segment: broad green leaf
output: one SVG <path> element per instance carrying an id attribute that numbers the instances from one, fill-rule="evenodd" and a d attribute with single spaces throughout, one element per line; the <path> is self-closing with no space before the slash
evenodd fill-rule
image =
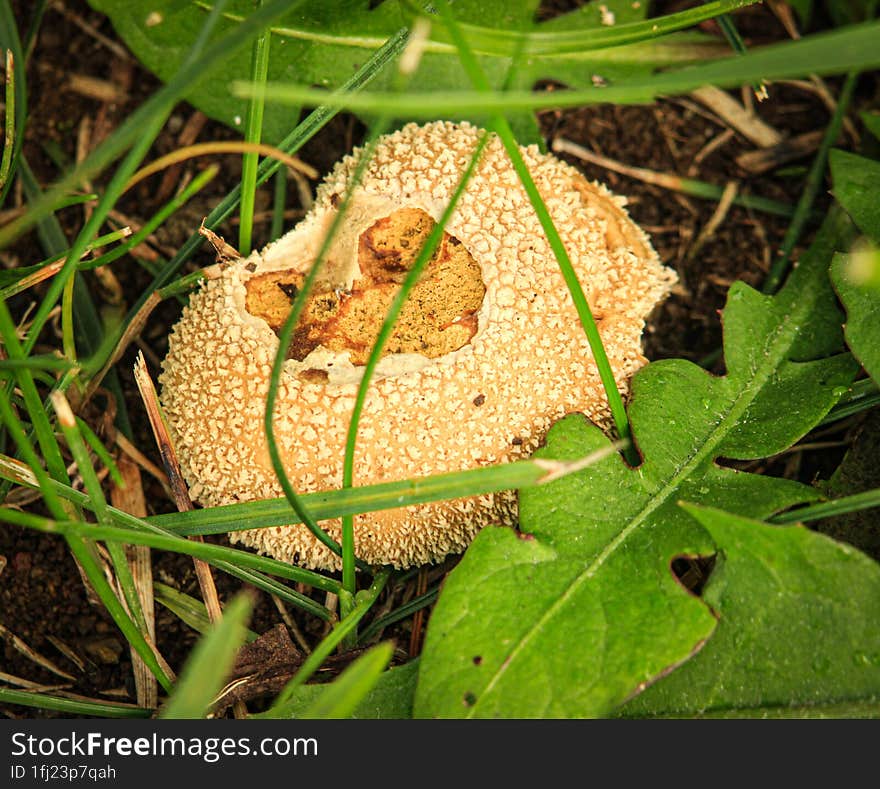
<path id="1" fill-rule="evenodd" d="M 675 556 L 714 554 L 713 540 L 676 504 L 680 499 L 714 505 L 748 517 L 762 518 L 794 504 L 818 498 L 816 491 L 799 483 L 736 471 L 715 464 L 717 457 L 758 457 L 779 452 L 808 432 L 827 413 L 857 369 L 849 355 L 830 355 L 841 348 L 840 318 L 825 273 L 833 251 L 850 240 L 850 225 L 842 213 L 834 211 L 778 296 L 766 297 L 739 283 L 732 288 L 723 317 L 727 374 L 719 378 L 682 359 L 650 364 L 635 376 L 629 417 L 643 463 L 631 470 L 615 455 L 572 477 L 520 492 L 520 535 L 508 529 L 483 529 L 446 582 L 429 624 L 415 703 L 416 716 L 585 717 L 605 715 L 698 651 L 713 632 L 716 620 L 708 608 L 679 585 L 669 569 Z M 571 415 L 552 428 L 540 457 L 576 458 L 608 443 L 602 432 Z M 795 390 L 809 387 L 809 402 Z"/>
<path id="2" fill-rule="evenodd" d="M 359 705 L 375 687 L 388 666 L 393 653 L 393 642 L 384 642 L 370 649 L 347 668 L 331 683 L 324 687 L 323 692 L 305 709 L 300 717 L 311 719 L 338 719 L 351 717 Z"/>
<path id="3" fill-rule="evenodd" d="M 412 715 L 412 707 L 419 661 L 415 660 L 398 667 L 394 667 L 380 674 L 375 684 L 344 717 L 359 719 L 409 719 Z M 306 684 L 296 690 L 293 697 L 287 704 L 286 709 L 293 718 L 307 717 L 310 710 L 316 709 L 319 704 L 326 705 L 325 696 L 333 691 L 334 684 Z"/>
<path id="4" fill-rule="evenodd" d="M 684 508 L 708 531 L 718 548 L 716 563 L 702 596 L 720 619 L 715 635 L 699 654 L 623 708 L 625 716 L 681 715 L 750 716 L 782 717 L 794 709 L 798 717 L 809 717 L 813 706 L 819 716 L 880 713 L 880 565 L 855 549 L 800 526 L 772 526 L 715 509 L 684 504 Z"/>
<path id="5" fill-rule="evenodd" d="M 627 0 L 610 0 L 603 4 L 615 17 L 615 26 L 602 25 L 603 17 L 595 3 L 545 23 L 533 22 L 538 0 L 456 0 L 455 11 L 477 51 L 483 68 L 496 89 L 509 80 L 510 87 L 530 89 L 537 80 L 552 79 L 577 87 L 590 87 L 595 77 L 609 79 L 649 73 L 658 66 L 698 60 L 725 52 L 724 44 L 700 35 L 687 33 L 661 39 L 657 36 L 755 0 L 723 0 L 686 12 L 675 25 L 656 24 L 637 31 L 637 38 L 654 40 L 619 46 L 614 41 L 633 41 L 625 24 L 642 21 L 648 2 L 635 5 Z M 378 4 L 363 0 L 337 0 L 333 3 L 311 2 L 273 26 L 268 80 L 335 88 L 348 78 L 387 38 L 412 21 L 413 11 L 427 4 L 387 0 Z M 115 28 L 140 61 L 166 82 L 175 74 L 204 21 L 211 0 L 154 0 L 146 5 L 125 0 L 89 0 L 92 6 L 110 17 Z M 186 97 L 210 116 L 239 129 L 246 114 L 246 101 L 229 95 L 228 86 L 232 80 L 248 78 L 250 71 L 248 52 L 235 52 L 220 68 L 212 69 Z M 443 37 L 437 22 L 409 87 L 414 90 L 443 91 L 469 84 L 452 47 Z M 295 123 L 297 111 L 273 104 L 266 106 L 263 138 L 276 143 Z M 233 0 L 228 4 L 218 36 L 236 24 L 254 8 L 251 0 Z M 377 90 L 390 87 L 391 73 L 376 81 Z M 512 58 L 520 53 L 510 81 Z"/>
<path id="6" fill-rule="evenodd" d="M 246 633 L 246 623 L 252 608 L 252 600 L 245 594 L 240 594 L 224 608 L 222 619 L 196 645 L 168 701 L 158 717 L 169 719 L 188 719 L 203 718 L 210 708 L 232 668 L 237 650 L 244 641 Z"/>
<path id="7" fill-rule="evenodd" d="M 875 241 L 880 241 L 880 203 L 877 199 L 877 193 L 880 188 L 880 162 L 846 151 L 836 149 L 831 151 L 830 158 L 834 196 L 847 212 L 861 231 Z"/>
<path id="8" fill-rule="evenodd" d="M 853 260 L 856 253 L 835 255 L 830 271 L 831 279 L 847 313 L 845 328 L 846 340 L 852 351 L 875 382 L 880 382 L 880 288 L 876 281 L 860 282 L 854 274 Z M 875 267 L 878 253 L 874 251 Z"/>

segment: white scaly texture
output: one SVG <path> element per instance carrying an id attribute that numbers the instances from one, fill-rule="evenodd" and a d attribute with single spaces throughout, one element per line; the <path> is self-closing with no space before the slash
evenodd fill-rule
<path id="1" fill-rule="evenodd" d="M 362 416 L 355 461 L 356 484 L 370 484 L 477 467 L 527 456 L 540 444 L 552 422 L 575 410 L 607 428 L 610 418 L 606 397 L 578 316 L 543 230 L 498 138 L 492 138 L 446 230 L 478 261 L 486 289 L 476 333 L 468 345 L 439 359 L 386 357 L 370 390 Z M 245 282 L 254 275 L 280 269 L 307 270 L 357 163 L 359 149 L 339 163 L 319 188 L 313 210 L 295 229 L 263 250 L 229 266 L 195 293 L 172 333 L 161 379 L 163 404 L 193 500 L 207 506 L 283 495 L 269 461 L 262 423 L 271 365 L 279 341 L 267 324 L 244 310 Z M 630 376 L 645 363 L 640 346 L 645 317 L 675 282 L 675 273 L 662 265 L 644 233 L 627 217 L 622 200 L 559 160 L 530 146 L 521 151 L 571 258 L 594 313 L 618 385 L 625 391 Z M 345 287 L 357 278 L 357 237 L 373 223 L 397 209 L 416 206 L 438 220 L 470 159 L 480 132 L 473 125 L 438 122 L 420 126 L 413 124 L 380 139 L 355 196 L 345 230 L 333 244 L 322 280 Z M 360 373 L 343 354 L 317 350 L 303 362 L 287 361 L 280 385 L 275 425 L 280 450 L 293 486 L 302 493 L 340 487 L 345 440 Z M 365 514 L 355 520 L 356 555 L 369 563 L 408 567 L 436 561 L 465 548 L 480 527 L 516 523 L 515 495 L 508 492 Z M 232 533 L 232 539 L 284 560 L 311 568 L 337 569 L 339 560 L 300 524 Z M 310 366 L 331 374 L 326 383 L 298 374 Z M 340 540 L 340 524 L 332 521 L 321 525 Z"/>

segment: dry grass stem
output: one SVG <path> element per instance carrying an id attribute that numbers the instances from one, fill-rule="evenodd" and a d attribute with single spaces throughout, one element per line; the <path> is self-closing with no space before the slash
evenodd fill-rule
<path id="1" fill-rule="evenodd" d="M 126 185 L 124 191 L 128 191 L 139 182 L 170 166 L 198 156 L 229 153 L 256 153 L 279 160 L 289 167 L 302 173 L 309 178 L 317 179 L 320 175 L 315 169 L 298 158 L 268 144 L 242 141 L 220 141 L 194 144 L 177 150 L 158 158 L 135 173 Z"/>
<path id="2" fill-rule="evenodd" d="M 692 91 L 691 95 L 708 107 L 729 126 L 760 147 L 766 147 L 778 144 L 783 138 L 779 132 L 756 115 L 752 114 L 741 104 L 724 91 L 714 87 L 706 86 Z"/>
<path id="3" fill-rule="evenodd" d="M 737 181 L 730 181 L 725 186 L 724 190 L 713 214 L 693 242 L 686 255 L 687 259 L 693 259 L 712 236 L 725 219 L 736 196 L 739 185 Z"/>
<path id="4" fill-rule="evenodd" d="M 75 682 L 75 677 L 67 672 L 64 671 L 51 660 L 32 648 L 20 638 L 0 623 L 0 638 L 7 640 L 15 650 L 33 662 L 37 664 L 46 670 L 62 678 L 71 682 Z"/>
<path id="5" fill-rule="evenodd" d="M 139 467 L 151 475 L 162 485 L 169 497 L 173 497 L 166 473 L 153 463 L 121 433 L 117 432 L 115 436 L 115 441 L 118 448 Z"/>
<path id="6" fill-rule="evenodd" d="M 155 643 L 155 607 L 153 591 L 153 581 L 150 549 L 145 546 L 129 546 L 126 551 L 134 582 L 143 612 L 149 640 Z M 111 504 L 118 509 L 140 518 L 146 517 L 148 513 L 142 486 L 140 470 L 133 460 L 123 455 L 117 458 L 117 466 L 125 486 L 113 485 L 111 492 Z M 158 686 L 156 678 L 146 666 L 133 647 L 131 653 L 137 700 L 140 706 L 151 709 L 158 706 Z"/>
<path id="7" fill-rule="evenodd" d="M 153 310 L 162 302 L 158 293 L 153 291 L 126 327 L 113 352 L 103 367 L 89 382 L 84 397 L 84 402 L 89 400 L 96 392 L 108 371 L 119 361 L 131 342 L 139 335 Z"/>
<path id="8" fill-rule="evenodd" d="M 739 155 L 736 159 L 737 165 L 751 174 L 761 174 L 772 170 L 787 163 L 807 156 L 817 149 L 824 135 L 824 130 L 816 130 L 783 140 L 776 145 L 747 152 Z"/>
<path id="9" fill-rule="evenodd" d="M 149 421 L 166 470 L 174 501 L 179 511 L 188 511 L 194 509 L 177 458 L 152 379 L 147 368 L 143 354 L 139 351 L 134 369 L 135 380 L 142 399 L 145 405 Z M 210 566 L 207 562 L 193 558 L 194 567 L 209 620 L 213 623 L 219 622 L 222 617 L 222 610 Z M 235 716 L 239 719 L 248 715 L 243 703 L 237 703 L 234 708 Z M 187 538 L 197 542 L 203 542 L 202 538 L 197 535 Z"/>
<path id="10" fill-rule="evenodd" d="M 682 180 L 679 176 L 655 171 L 645 168 L 629 166 L 599 154 L 566 139 L 557 137 L 552 142 L 552 148 L 553 152 L 569 154 L 587 162 L 655 186 L 678 192 L 682 191 Z"/>
<path id="11" fill-rule="evenodd" d="M 193 145 L 204 128 L 209 118 L 200 111 L 196 110 L 189 117 L 180 132 L 176 140 L 177 148 L 184 148 Z M 157 202 L 165 202 L 180 186 L 180 175 L 184 164 L 180 162 L 169 167 L 164 173 L 155 197 Z"/>

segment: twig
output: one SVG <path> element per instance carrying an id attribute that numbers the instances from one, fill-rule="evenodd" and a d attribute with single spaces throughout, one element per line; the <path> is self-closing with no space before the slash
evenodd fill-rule
<path id="1" fill-rule="evenodd" d="M 715 232 L 725 219 L 736 196 L 739 184 L 735 181 L 730 181 L 725 187 L 722 197 L 711 217 L 692 244 L 686 254 L 686 259 L 693 259 L 708 240 Z"/>
<path id="2" fill-rule="evenodd" d="M 595 153 L 564 138 L 555 138 L 552 143 L 552 151 L 569 154 L 585 161 L 658 187 L 665 188 L 678 193 L 710 200 L 719 200 L 723 197 L 724 189 L 716 185 L 701 181 L 672 174 L 658 172 L 644 168 L 629 166 Z M 792 216 L 793 207 L 774 200 L 748 194 L 735 196 L 734 203 L 743 207 L 783 216 Z"/>
<path id="3" fill-rule="evenodd" d="M 765 147 L 777 144 L 782 140 L 782 135 L 774 128 L 755 115 L 750 113 L 737 101 L 724 91 L 713 86 L 704 86 L 691 92 L 691 94 L 721 118 L 730 126 L 758 146 Z"/>
<path id="4" fill-rule="evenodd" d="M 68 681 L 75 681 L 75 677 L 59 668 L 55 663 L 32 648 L 29 645 L 3 625 L 0 623 L 0 637 L 7 639 L 16 650 L 29 659 L 50 672 Z"/>
<path id="5" fill-rule="evenodd" d="M 776 145 L 758 149 L 741 154 L 736 159 L 736 165 L 752 174 L 762 174 L 789 162 L 806 156 L 817 149 L 824 135 L 824 130 L 815 130 L 782 141 Z"/>

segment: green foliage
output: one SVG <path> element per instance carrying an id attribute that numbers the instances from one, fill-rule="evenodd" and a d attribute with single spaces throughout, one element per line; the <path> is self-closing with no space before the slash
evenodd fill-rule
<path id="1" fill-rule="evenodd" d="M 875 240 L 880 241 L 880 204 L 877 199 L 877 187 L 880 182 L 880 162 L 844 150 L 833 150 L 830 157 L 834 196 L 847 212 L 862 232 Z"/>
<path id="2" fill-rule="evenodd" d="M 694 34 L 615 47 L 596 39 L 596 34 L 609 38 L 625 25 L 643 19 L 648 3 L 635 8 L 629 0 L 610 0 L 604 4 L 615 17 L 615 27 L 602 26 L 602 17 L 595 3 L 547 22 L 534 23 L 537 0 L 506 1 L 459 0 L 455 6 L 457 18 L 465 25 L 493 87 L 531 88 L 537 80 L 552 79 L 577 87 L 592 87 L 594 76 L 610 79 L 651 73 L 654 68 L 677 62 L 690 62 L 724 51 L 715 42 Z M 388 0 L 371 9 L 368 0 L 342 0 L 332 3 L 312 2 L 283 18 L 273 28 L 268 80 L 294 82 L 326 88 L 337 88 L 388 38 L 409 22 L 422 5 Z M 158 0 L 143 7 L 124 0 L 90 0 L 92 6 L 110 17 L 117 31 L 141 61 L 164 80 L 172 79 L 201 30 L 211 3 L 188 0 Z M 247 113 L 246 101 L 229 97 L 228 87 L 231 80 L 248 78 L 251 72 L 248 52 L 235 52 L 221 65 L 205 73 L 186 98 L 211 116 L 235 128 L 241 128 Z M 468 84 L 455 49 L 433 31 L 410 89 L 443 92 Z M 685 14 L 677 26 L 647 26 L 639 35 L 647 40 L 752 0 L 725 0 Z M 290 129 L 296 111 L 274 104 L 266 106 L 263 139 L 275 143 Z M 234 0 L 228 4 L 220 33 L 233 27 L 254 8 L 251 0 Z M 377 81 L 378 88 L 389 88 L 390 72 Z M 515 56 L 518 65 L 508 83 L 508 74 Z"/>
<path id="3" fill-rule="evenodd" d="M 409 719 L 412 715 L 412 706 L 418 672 L 418 660 L 414 660 L 383 672 L 378 678 L 375 684 L 356 704 L 346 717 L 358 719 Z M 320 703 L 333 686 L 324 684 L 301 685 L 295 692 L 286 706 L 286 714 L 293 718 L 307 717 L 306 713 Z"/>
<path id="4" fill-rule="evenodd" d="M 816 492 L 798 483 L 721 468 L 714 461 L 719 457 L 742 459 L 763 457 L 786 449 L 818 423 L 856 373 L 849 355 L 835 355 L 841 344 L 839 317 L 826 275 L 829 258 L 851 236 L 846 219 L 836 212 L 826 221 L 812 247 L 779 295 L 771 299 L 738 282 L 731 288 L 724 314 L 726 376 L 715 377 L 683 359 L 648 365 L 634 378 L 630 420 L 643 463 L 633 470 L 613 456 L 578 475 L 520 494 L 521 535 L 502 529 L 483 530 L 447 581 L 431 620 L 422 659 L 415 713 L 422 716 L 603 716 L 694 653 L 713 632 L 716 619 L 700 601 L 688 595 L 673 578 L 668 565 L 677 556 L 713 553 L 713 541 L 676 505 L 680 499 L 719 506 L 743 516 L 763 518 L 780 509 L 816 498 Z M 602 432 L 571 416 L 552 428 L 542 457 L 576 457 L 608 443 Z"/>
<path id="5" fill-rule="evenodd" d="M 870 252 L 835 255 L 830 273 L 835 288 L 848 313 L 845 328 L 846 340 L 852 351 L 875 382 L 880 382 L 880 287 L 874 282 L 862 283 L 854 275 L 855 269 L 853 262 L 860 255 L 870 255 L 873 259 L 873 266 L 880 267 L 877 262 L 878 256 L 876 249 Z"/>
<path id="6" fill-rule="evenodd" d="M 833 261 L 830 273 L 833 284 L 847 312 L 845 331 L 847 343 L 874 381 L 880 381 L 880 253 L 875 245 L 880 242 L 880 202 L 877 198 L 877 190 L 880 183 L 880 162 L 850 152 L 834 150 L 830 159 L 835 197 L 868 239 L 868 243 L 848 254 L 837 254 Z"/>
<path id="7" fill-rule="evenodd" d="M 382 676 L 391 676 L 386 670 L 393 653 L 393 643 L 385 642 L 372 648 L 360 657 L 331 683 L 321 687 L 322 691 L 302 712 L 298 717 L 309 719 L 335 719 L 352 717 L 360 705 L 375 689 Z"/>
<path id="8" fill-rule="evenodd" d="M 719 619 L 714 636 L 696 656 L 626 706 L 621 713 L 627 716 L 690 715 L 719 715 L 784 716 L 797 708 L 804 717 L 832 709 L 837 714 L 880 714 L 880 565 L 853 548 L 799 526 L 774 527 L 716 509 L 685 504 L 683 508 L 708 531 L 717 548 L 716 564 L 701 597 Z"/>
<path id="9" fill-rule="evenodd" d="M 163 719 L 191 719 L 205 717 L 232 668 L 237 651 L 244 641 L 246 634 L 246 623 L 252 608 L 252 599 L 242 592 L 224 608 L 222 619 L 197 644 L 160 715 Z"/>
<path id="10" fill-rule="evenodd" d="M 860 117 L 867 130 L 872 134 L 874 138 L 880 140 L 880 112 L 874 111 L 872 112 L 865 112 L 861 113 Z"/>

